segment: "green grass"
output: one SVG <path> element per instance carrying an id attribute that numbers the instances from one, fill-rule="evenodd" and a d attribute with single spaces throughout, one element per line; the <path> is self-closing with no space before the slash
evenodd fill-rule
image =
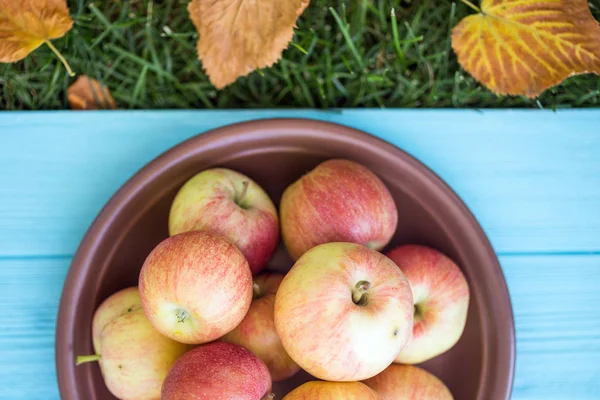
<path id="1" fill-rule="evenodd" d="M 489 108 L 520 107 L 533 108 L 596 107 L 600 105 L 600 77 L 591 74 L 572 77 L 533 100 L 522 97 L 499 97 L 486 90 L 458 65 L 450 44 L 450 29 L 462 18 L 472 12 L 465 4 L 444 0 L 417 0 L 413 7 L 408 0 L 313 0 L 299 21 L 294 41 L 284 53 L 283 58 L 271 68 L 255 72 L 223 90 L 217 92 L 209 82 L 196 55 L 195 46 L 197 35 L 186 10 L 187 0 L 100 0 L 94 1 L 68 0 L 75 23 L 73 29 L 54 43 L 78 74 L 86 74 L 107 84 L 120 108 L 246 108 L 301 107 L 329 108 L 346 107 L 468 107 Z M 74 81 L 48 47 L 42 46 L 23 61 L 13 64 L 0 64 L 0 109 L 69 109 L 65 90 Z M 596 19 L 600 19 L 600 0 L 590 0 L 590 6 Z"/>

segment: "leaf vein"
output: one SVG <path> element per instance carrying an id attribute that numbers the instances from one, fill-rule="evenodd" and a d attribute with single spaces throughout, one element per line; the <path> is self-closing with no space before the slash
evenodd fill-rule
<path id="1" fill-rule="evenodd" d="M 525 69 L 529 71 L 532 74 L 536 74 L 533 70 L 528 64 L 528 63 L 521 58 L 506 42 L 504 38 L 499 34 L 494 26 L 491 26 L 490 30 L 500 45 L 507 50 L 512 57 L 517 61 L 523 65 Z M 489 20 L 488 23 L 489 25 Z"/>
<path id="2" fill-rule="evenodd" d="M 478 34 L 479 39 L 478 43 L 481 50 L 482 58 L 487 67 L 490 74 L 491 80 L 490 86 L 494 87 L 496 84 L 496 79 L 493 73 L 493 69 L 490 62 L 489 57 L 489 56 L 485 50 L 485 46 L 483 44 L 483 37 L 481 34 L 481 32 L 483 28 L 483 24 L 480 24 L 479 27 L 479 36 Z"/>
<path id="3" fill-rule="evenodd" d="M 494 18 L 513 26 L 533 34 L 539 33 L 541 35 L 552 40 L 565 42 L 568 45 L 576 49 L 580 48 L 593 58 L 597 60 L 597 55 L 591 52 L 577 44 L 570 41 L 566 40 L 560 36 L 544 30 L 539 30 L 534 28 L 530 26 L 514 20 L 493 15 L 489 15 L 489 17 Z"/>
<path id="4" fill-rule="evenodd" d="M 507 75 L 506 70 L 502 61 L 502 57 L 500 51 L 500 44 L 496 42 L 496 46 L 494 46 L 495 51 L 503 78 L 506 79 Z"/>
<path id="5" fill-rule="evenodd" d="M 512 35 L 515 40 L 515 43 L 528 53 L 533 59 L 537 60 L 552 74 L 553 74 L 558 72 L 541 57 L 536 54 L 525 42 L 521 37 L 512 30 L 507 31 Z M 544 44 L 543 44 L 548 51 L 553 52 Z M 495 32 L 496 30 L 495 26 L 492 25 L 492 28 Z M 537 39 L 534 31 L 533 36 Z M 501 37 L 501 35 L 497 35 L 496 37 Z M 520 44 L 522 40 L 523 44 L 521 46 Z"/>
<path id="6" fill-rule="evenodd" d="M 501 2 L 488 8 L 483 9 L 482 6 L 483 11 L 487 14 L 495 10 L 499 9 L 503 12 L 505 12 L 509 9 L 515 8 L 521 6 L 534 5 L 535 7 L 536 2 L 529 0 L 518 0 L 511 2 L 505 3 Z M 544 0 L 545 3 L 552 3 L 560 5 L 563 0 Z"/>

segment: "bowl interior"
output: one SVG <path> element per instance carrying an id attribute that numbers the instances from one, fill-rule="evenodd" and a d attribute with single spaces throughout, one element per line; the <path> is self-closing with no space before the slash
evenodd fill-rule
<path id="1" fill-rule="evenodd" d="M 125 287 L 136 285 L 141 266 L 149 252 L 168 235 L 167 220 L 170 204 L 180 186 L 201 169 L 216 166 L 228 167 L 247 174 L 265 189 L 277 205 L 284 188 L 322 161 L 335 157 L 352 159 L 369 167 L 386 183 L 396 201 L 399 212 L 398 230 L 388 248 L 405 243 L 419 243 L 437 248 L 455 260 L 463 270 L 471 288 L 471 302 L 465 331 L 459 342 L 448 352 L 422 365 L 446 383 L 456 399 L 470 399 L 509 398 L 512 380 L 514 351 L 512 315 L 504 281 L 497 261 L 483 233 L 464 205 L 434 174 L 409 156 L 392 146 L 367 135 L 346 128 L 313 122 L 273 121 L 251 124 L 244 124 L 197 137 L 173 149 L 146 167 L 127 183 L 103 210 L 86 236 L 74 260 L 65 286 L 57 329 L 57 363 L 59 382 L 63 398 L 94 399 L 113 399 L 105 386 L 97 364 L 87 364 L 74 368 L 71 364 L 75 355 L 92 353 L 91 332 L 91 318 L 96 307 L 111 294 Z M 290 380 L 273 384 L 278 400 L 290 390 L 311 377 L 302 372 Z M 285 272 L 293 265 L 281 243 L 269 265 L 270 269 Z"/>

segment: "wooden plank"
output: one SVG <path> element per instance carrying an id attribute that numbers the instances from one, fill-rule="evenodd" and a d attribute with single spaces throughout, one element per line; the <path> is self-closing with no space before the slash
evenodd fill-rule
<path id="1" fill-rule="evenodd" d="M 527 252 L 588 252 L 600 249 L 600 111 L 579 110 L 570 112 L 490 111 L 397 110 L 391 111 L 354 110 L 339 112 L 299 111 L 187 111 L 0 113 L 0 255 L 72 255 L 85 231 L 106 201 L 132 174 L 157 155 L 190 136 L 226 124 L 253 119 L 276 117 L 297 117 L 319 119 L 353 126 L 379 136 L 410 152 L 443 177 L 469 205 L 490 237 L 497 251 L 504 253 Z"/>
<path id="2" fill-rule="evenodd" d="M 513 399 L 534 400 L 597 399 L 600 392 L 600 325 L 600 291 L 598 287 L 600 276 L 600 256 L 569 255 L 541 256 L 527 256 L 501 257 L 501 261 L 508 284 L 515 316 L 517 343 L 517 358 Z"/>
<path id="3" fill-rule="evenodd" d="M 29 399 L 34 400 L 59 399 L 55 370 L 54 338 L 57 312 L 62 288 L 70 262 L 69 258 L 56 257 L 51 259 L 32 257 L 26 259 L 20 258 L 0 257 L 0 335 L 0 383 L 0 399 Z"/>
<path id="4" fill-rule="evenodd" d="M 517 328 L 517 362 L 513 400 L 547 399 L 552 400 L 576 399 L 580 400 L 597 399 L 600 392 L 600 334 L 600 312 L 597 306 L 600 302 L 600 292 L 597 285 L 600 280 L 600 256 L 567 255 L 557 256 L 501 256 L 501 261 L 511 293 Z M 56 257 L 52 259 L 27 258 L 0 258 L 0 333 L 0 382 L 11 382 L 0 386 L 0 399 L 24 400 L 59 399 L 54 367 L 54 333 L 56 312 L 64 278 L 70 262 L 69 258 Z"/>

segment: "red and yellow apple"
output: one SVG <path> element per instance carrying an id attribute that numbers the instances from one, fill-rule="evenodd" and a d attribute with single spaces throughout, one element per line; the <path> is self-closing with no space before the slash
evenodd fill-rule
<path id="1" fill-rule="evenodd" d="M 190 231 L 167 238 L 157 245 L 147 257 L 142 267 L 139 278 L 139 288 L 144 310 L 153 326 L 166 336 L 183 343 L 196 344 L 204 343 L 217 339 L 233 329 L 243 320 L 250 306 L 252 298 L 252 275 L 247 261 L 238 248 L 224 237 L 215 233 L 200 231 Z"/>
<path id="2" fill-rule="evenodd" d="M 453 347 L 462 335 L 466 322 L 469 305 L 470 292 L 466 278 L 458 266 L 448 257 L 437 250 L 429 247 L 418 245 L 402 245 L 385 254 L 395 262 L 404 274 L 410 285 L 414 300 L 414 324 L 412 338 L 396 359 L 397 363 L 408 364 L 417 364 L 438 356 Z"/>
<path id="3" fill-rule="evenodd" d="M 395 202 L 386 186 L 377 175 L 364 166 L 352 161 L 340 159 L 332 159 L 322 163 L 286 188 L 282 196 L 280 208 L 281 230 L 284 243 L 291 257 L 295 260 L 314 246 L 330 242 L 349 242 L 361 244 L 371 249 L 380 250 L 389 242 L 396 230 L 398 219 L 398 213 Z"/>
<path id="4" fill-rule="evenodd" d="M 376 376 L 363 382 L 378 393 L 380 400 L 453 400 L 453 396 L 448 388 L 441 380 L 431 373 L 421 368 L 410 365 L 405 365 L 393 364 Z"/>
<path id="5" fill-rule="evenodd" d="M 184 399 L 207 400 L 258 400 L 271 398 L 271 380 L 268 369 L 264 363 L 250 351 L 241 346 L 223 342 L 214 342 L 199 346 L 183 355 L 175 362 L 163 384 L 161 400 L 180 400 Z"/>
<path id="6" fill-rule="evenodd" d="M 278 245 L 279 239 L 279 223 L 277 211 L 270 197 L 258 184 L 246 175 L 227 168 L 213 168 L 202 171 L 191 178 L 179 189 L 172 203 L 169 216 L 169 234 L 174 235 L 192 230 L 201 230 L 215 232 L 224 236 L 238 246 L 248 261 L 254 275 L 264 268 Z"/>
<path id="7" fill-rule="evenodd" d="M 338 382 L 316 381 L 311 381 L 303 384 L 286 395 L 282 400 L 372 400 L 378 400 L 379 398 L 377 393 L 364 384 L 359 382 Z"/>
<path id="8" fill-rule="evenodd" d="M 286 351 L 299 366 L 318 379 L 334 381 L 354 381 L 366 379 L 379 373 L 391 364 L 408 341 L 412 330 L 413 300 L 409 285 L 399 268 L 389 259 L 382 254 L 359 244 L 336 242 L 316 246 L 302 255 L 284 278 L 276 294 L 274 317 L 276 329 Z"/>
<path id="9" fill-rule="evenodd" d="M 171 367 L 179 357 L 189 350 L 189 346 L 170 339 L 159 333 L 150 323 L 144 313 L 137 287 L 131 287 L 119 291 L 104 300 L 94 313 L 92 324 L 92 336 L 95 355 L 77 357 L 77 364 L 93 361 L 98 361 L 103 378 L 108 389 L 115 397 L 125 400 L 160 399 L 161 386 Z"/>
<path id="10" fill-rule="evenodd" d="M 300 367 L 292 360 L 283 347 L 275 329 L 274 320 L 274 305 L 276 293 L 280 284 L 284 277 L 282 274 L 268 273 L 259 275 L 254 278 L 253 291 L 253 299 L 250 308 L 243 321 L 233 330 L 222 337 L 222 341 L 241 345 L 250 350 L 262 360 L 268 367 L 273 381 L 276 382 L 289 378 L 299 371 Z"/>

